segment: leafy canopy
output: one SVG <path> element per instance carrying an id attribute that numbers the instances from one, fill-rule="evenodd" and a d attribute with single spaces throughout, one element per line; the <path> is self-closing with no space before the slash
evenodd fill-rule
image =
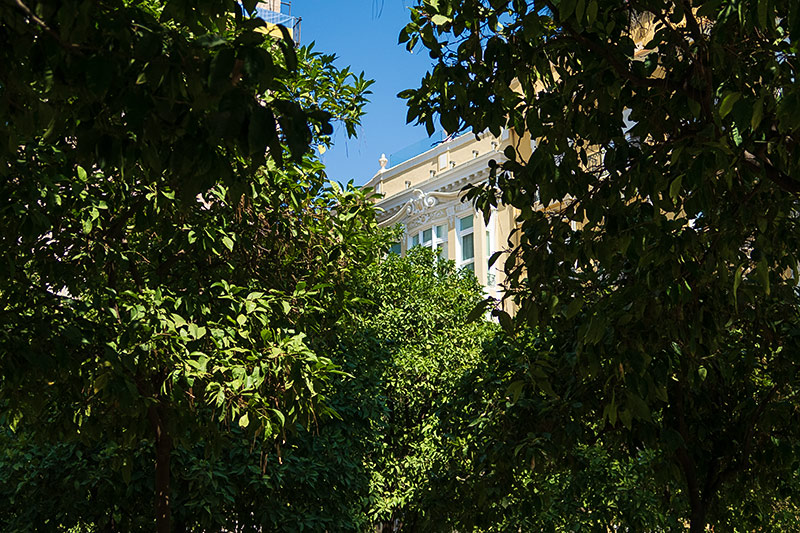
<path id="1" fill-rule="evenodd" d="M 640 1 L 553 0 L 544 2 L 432 0 L 419 3 L 399 39 L 428 49 L 437 63 L 418 88 L 400 93 L 409 103 L 409 117 L 432 128 L 437 117 L 447 131 L 511 128 L 516 134 L 502 161 L 493 161 L 490 182 L 468 194 L 483 211 L 501 201 L 518 209 L 518 229 L 509 245 L 507 294 L 521 305 L 516 322 L 547 328 L 556 335 L 566 368 L 548 374 L 555 398 L 575 406 L 575 441 L 623 444 L 631 456 L 642 447 L 662 451 L 687 504 L 684 515 L 699 532 L 708 520 L 722 523 L 733 509 L 743 524 L 771 511 L 752 507 L 742 515 L 741 502 L 772 488 L 776 478 L 789 475 L 796 453 L 797 334 L 798 196 L 799 192 L 797 48 L 800 37 L 800 10 L 794 2 Z M 536 379 L 524 378 L 525 390 L 537 388 Z M 555 383 L 567 379 L 570 388 L 557 391 Z"/>
<path id="2" fill-rule="evenodd" d="M 452 450 L 445 448 L 439 410 L 456 399 L 455 386 L 483 361 L 482 344 L 498 329 L 491 323 L 465 323 L 464 317 L 481 298 L 481 291 L 472 273 L 456 271 L 452 262 L 439 261 L 432 250 L 417 248 L 403 258 L 391 255 L 383 261 L 362 265 L 353 282 L 354 305 L 346 306 L 333 334 L 313 343 L 318 352 L 324 349 L 344 372 L 331 376 L 326 402 L 338 416 L 318 419 L 309 429 L 298 425 L 276 441 L 253 441 L 250 432 L 235 427 L 220 439 L 184 439 L 172 453 L 173 520 L 177 529 L 209 531 L 223 529 L 366 531 L 398 519 L 407 527 L 422 527 L 432 521 L 428 503 L 435 466 L 444 464 Z M 112 441 L 86 444 L 67 441 L 41 446 L 24 431 L 0 434 L 0 527 L 5 531 L 107 530 L 116 531 L 148 530 L 153 483 L 149 470 L 153 460 L 153 447 L 143 440 L 127 450 Z"/>
<path id="3" fill-rule="evenodd" d="M 50 438 L 77 437 L 86 443 L 110 442 L 134 452 L 143 438 L 156 443 L 156 483 L 159 531 L 169 530 L 169 460 L 173 444 L 211 437 L 233 423 L 267 440 L 325 413 L 323 387 L 336 367 L 322 350 L 338 319 L 336 309 L 347 306 L 353 296 L 347 289 L 358 264 L 371 262 L 383 246 L 367 191 L 328 183 L 323 168 L 310 151 L 315 144 L 327 145 L 336 120 L 351 134 L 358 125 L 371 81 L 333 65 L 333 57 L 296 47 L 284 30 L 282 39 L 266 33 L 264 21 L 244 15 L 238 2 L 17 2 L 0 6 L 0 110 L 5 126 L 0 133 L 0 247 L 6 252 L 0 265 L 0 405 L 4 425 Z M 132 457 L 120 467 L 130 474 Z"/>

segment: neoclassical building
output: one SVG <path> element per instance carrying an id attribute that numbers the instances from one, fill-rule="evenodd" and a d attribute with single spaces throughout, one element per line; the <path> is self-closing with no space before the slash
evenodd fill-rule
<path id="1" fill-rule="evenodd" d="M 469 202 L 462 202 L 462 190 L 466 185 L 486 182 L 489 174 L 489 161 L 493 159 L 500 163 L 505 159 L 503 152 L 506 147 L 513 146 L 520 160 L 527 161 L 537 144 L 527 134 L 522 137 L 512 130 L 504 129 L 498 138 L 487 131 L 477 136 L 471 133 L 433 143 L 429 140 L 422 149 L 407 149 L 387 159 L 384 154 L 379 161 L 380 169 L 366 185 L 383 195 L 377 205 L 382 209 L 378 222 L 384 226 L 402 225 L 405 231 L 403 240 L 393 250 L 401 255 L 414 246 L 427 246 L 439 251 L 442 256 L 455 261 L 457 267 L 472 269 L 488 295 L 499 298 L 504 279 L 502 255 L 490 268 L 488 261 L 495 252 L 508 250 L 518 244 L 513 231 L 518 213 L 513 207 L 500 205 L 485 224 L 482 213 L 477 213 Z M 644 44 L 653 38 L 655 26 L 650 18 L 633 22 L 631 36 L 636 44 L 633 60 L 643 60 L 651 50 L 644 48 Z M 568 198 L 545 206 L 536 201 L 532 209 L 555 214 Z M 602 153 L 594 151 L 588 157 L 590 166 L 602 165 Z M 625 116 L 626 132 L 634 125 Z M 519 90 L 518 82 L 514 82 L 511 89 Z"/>
<path id="2" fill-rule="evenodd" d="M 379 162 L 381 168 L 367 184 L 384 196 L 377 204 L 381 209 L 379 221 L 382 226 L 403 225 L 404 237 L 394 248 L 395 253 L 403 254 L 413 246 L 426 246 L 438 251 L 443 257 L 453 260 L 458 267 L 472 270 L 488 295 L 498 297 L 503 280 L 502 259 L 490 267 L 488 263 L 493 253 L 507 249 L 516 216 L 513 208 L 501 205 L 493 213 L 486 224 L 481 213 L 476 212 L 470 202 L 462 201 L 464 185 L 485 182 L 489 177 L 489 160 L 503 161 L 503 149 L 510 144 L 522 152 L 530 151 L 530 141 L 521 141 L 513 131 L 504 130 L 498 138 L 487 132 L 476 137 L 471 133 L 442 141 L 426 150 L 422 149 L 390 162 L 384 155 Z"/>

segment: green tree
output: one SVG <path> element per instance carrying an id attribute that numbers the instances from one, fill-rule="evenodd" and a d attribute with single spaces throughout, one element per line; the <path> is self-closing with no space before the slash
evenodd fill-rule
<path id="1" fill-rule="evenodd" d="M 452 262 L 439 261 L 431 250 L 415 249 L 406 257 L 391 256 L 379 263 L 363 266 L 351 288 L 358 305 L 345 307 L 332 339 L 321 341 L 344 373 L 332 376 L 326 403 L 338 416 L 318 420 L 309 428 L 300 425 L 275 442 L 252 441 L 252 434 L 238 427 L 216 439 L 183 439 L 173 450 L 173 519 L 178 530 L 210 531 L 233 528 L 272 531 L 368 531 L 380 524 L 402 523 L 404 529 L 422 527 L 433 520 L 428 506 L 434 468 L 446 462 L 448 452 L 439 418 L 441 408 L 455 399 L 455 388 L 466 374 L 481 366 L 481 346 L 497 329 L 490 323 L 465 323 L 464 317 L 483 296 L 472 273 L 456 271 Z M 153 447 L 143 440 L 125 449 L 113 442 L 97 443 L 64 442 L 42 446 L 23 431 L 0 437 L 0 527 L 5 531 L 55 531 L 67 529 L 120 531 L 149 530 L 152 524 L 146 506 L 152 494 L 153 480 L 146 471 L 153 460 Z"/>
<path id="2" fill-rule="evenodd" d="M 437 63 L 418 88 L 401 93 L 410 105 L 409 117 L 433 128 L 436 117 L 447 131 L 512 128 L 519 136 L 502 161 L 493 161 L 490 182 L 468 194 L 484 212 L 500 201 L 519 209 L 517 241 L 505 266 L 509 279 L 507 296 L 520 303 L 516 326 L 527 324 L 554 334 L 558 364 L 538 368 L 544 377 L 520 375 L 521 394 L 553 393 L 550 408 L 526 419 L 532 435 L 559 435 L 562 446 L 544 446 L 535 437 L 517 440 L 522 449 L 538 450 L 541 466 L 573 453 L 579 443 L 596 443 L 632 458 L 645 449 L 677 488 L 665 502 L 670 513 L 691 523 L 691 531 L 703 531 L 708 523 L 750 531 L 773 513 L 798 459 L 798 292 L 798 139 L 800 90 L 797 85 L 800 12 L 795 2 L 556 0 L 542 2 L 429 0 L 419 3 L 399 39 L 412 47 L 421 42 Z M 533 369 L 548 358 L 532 349 L 527 365 Z M 535 205 L 554 206 L 547 214 Z"/>
<path id="3" fill-rule="evenodd" d="M 342 418 L 323 421 L 311 432 L 299 427 L 296 434 L 272 443 L 255 442 L 244 430 L 235 428 L 213 443 L 199 439 L 186 447 L 176 445 L 172 457 L 172 519 L 175 531 L 365 531 L 369 529 L 369 502 L 370 476 L 363 463 L 363 449 L 371 446 L 371 441 L 358 424 L 361 418 L 343 414 Z M 0 455 L 0 527 L 8 533 L 69 531 L 73 533 L 84 532 L 153 531 L 151 506 L 153 491 L 152 465 L 154 458 L 152 445 L 144 441 L 126 451 L 113 443 L 86 445 L 78 442 L 36 443 L 20 432 L 1 439 L 2 451 Z M 132 466 L 127 478 L 121 475 L 119 465 L 124 461 Z"/>
<path id="4" fill-rule="evenodd" d="M 445 435 L 440 427 L 439 412 L 456 394 L 455 387 L 464 374 L 474 369 L 482 357 L 481 345 L 495 330 L 494 324 L 487 322 L 466 323 L 466 317 L 482 298 L 482 292 L 473 274 L 465 270 L 456 270 L 453 262 L 440 260 L 432 250 L 416 247 L 402 258 L 392 254 L 383 262 L 367 270 L 360 280 L 360 293 L 370 304 L 352 316 L 348 326 L 353 332 L 343 346 L 343 368 L 356 376 L 354 397 L 376 398 L 379 403 L 372 410 L 370 421 L 371 434 L 365 436 L 373 445 L 366 457 L 367 467 L 371 475 L 371 493 L 370 520 L 390 531 L 399 523 L 404 530 L 416 530 L 431 519 L 424 500 L 431 484 L 430 476 L 434 466 L 443 461 Z"/>
<path id="5" fill-rule="evenodd" d="M 222 426 L 237 425 L 266 440 L 325 413 L 323 387 L 335 366 L 327 354 L 316 351 L 338 319 L 335 310 L 349 305 L 351 295 L 346 288 L 358 265 L 371 262 L 382 246 L 367 192 L 327 184 L 323 167 L 308 153 L 312 144 L 329 144 L 333 120 L 340 120 L 350 134 L 356 130 L 370 82 L 332 65 L 333 57 L 296 49 L 290 39 L 266 36 L 263 21 L 243 15 L 240 4 L 233 2 L 17 2 L 0 5 L 0 106 L 5 127 L 1 130 L 0 247 L 6 251 L 1 265 L 0 404 L 5 426 L 52 439 L 77 438 L 86 443 L 110 442 L 130 451 L 117 466 L 128 473 L 142 438 L 154 444 L 157 531 L 170 531 L 170 460 L 174 446 L 213 438 Z"/>
<path id="6" fill-rule="evenodd" d="M 601 408 L 600 382 L 595 392 L 575 390 L 586 385 L 571 375 L 575 370 L 574 354 L 564 354 L 565 346 L 554 337 L 522 329 L 512 338 L 502 333 L 484 345 L 481 362 L 461 377 L 449 402 L 440 408 L 440 432 L 448 437 L 442 442 L 441 456 L 447 459 L 433 466 L 430 485 L 422 503 L 431 519 L 426 525 L 428 530 L 527 531 L 605 530 L 610 527 L 627 528 L 632 531 L 669 531 L 683 529 L 691 507 L 672 456 L 674 443 L 646 447 L 632 435 L 618 435 L 619 430 L 591 416 Z M 730 531 L 787 531 L 797 523 L 797 471 L 760 456 L 760 467 L 771 469 L 749 480 L 743 475 L 739 486 L 726 488 L 727 507 L 714 512 L 716 525 Z"/>

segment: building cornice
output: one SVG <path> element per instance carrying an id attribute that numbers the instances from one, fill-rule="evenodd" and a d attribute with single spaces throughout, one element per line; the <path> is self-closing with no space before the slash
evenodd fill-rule
<path id="1" fill-rule="evenodd" d="M 412 193 L 416 196 L 409 200 L 393 215 L 378 224 L 382 226 L 392 226 L 402 221 L 406 218 L 430 209 L 434 208 L 442 201 L 452 200 L 461 197 L 463 193 L 461 191 L 449 192 L 425 192 L 419 189 L 414 189 Z"/>
<path id="2" fill-rule="evenodd" d="M 463 188 L 467 185 L 485 182 L 489 173 L 488 160 L 504 156 L 496 151 L 491 151 L 467 162 L 442 172 L 435 177 L 420 184 L 417 188 L 405 190 L 390 197 L 381 200 L 376 204 L 383 212 L 378 217 L 380 226 L 390 226 L 401 222 L 406 218 L 423 210 L 432 208 L 442 200 L 450 200 L 457 199 L 463 196 Z"/>
<path id="3" fill-rule="evenodd" d="M 389 181 L 401 175 L 416 167 L 431 161 L 435 161 L 440 154 L 457 149 L 463 146 L 475 141 L 476 135 L 470 132 L 450 140 L 440 142 L 439 144 L 424 152 L 406 160 L 392 167 L 380 169 L 364 186 L 367 187 L 376 188 L 378 183 Z M 479 134 L 478 138 L 484 138 L 487 132 Z"/>

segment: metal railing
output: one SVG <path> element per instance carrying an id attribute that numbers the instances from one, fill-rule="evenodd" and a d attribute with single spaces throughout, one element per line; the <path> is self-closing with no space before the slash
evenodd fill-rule
<path id="1" fill-rule="evenodd" d="M 260 3 L 256 5 L 255 15 L 269 24 L 278 25 L 282 25 L 291 30 L 294 42 L 299 44 L 300 38 L 300 28 L 301 18 L 293 16 L 287 13 L 277 12 L 269 8 L 269 5 L 265 3 Z M 281 5 L 285 4 L 291 7 L 291 3 L 282 2 Z"/>

